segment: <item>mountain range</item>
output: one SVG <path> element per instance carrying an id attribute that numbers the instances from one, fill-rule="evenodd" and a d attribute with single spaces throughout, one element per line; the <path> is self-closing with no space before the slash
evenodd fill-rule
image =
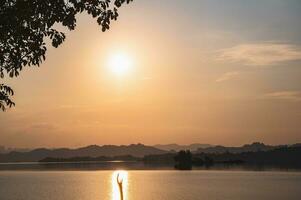
<path id="1" fill-rule="evenodd" d="M 162 150 L 169 151 L 178 151 L 186 149 L 185 150 L 195 151 L 199 149 L 199 148 L 203 148 L 214 147 L 214 146 L 209 144 L 205 144 L 195 143 L 187 145 L 181 145 L 177 144 L 173 143 L 175 144 L 160 144 L 154 145 L 154 147 Z"/>
<path id="2" fill-rule="evenodd" d="M 274 146 L 270 145 L 266 145 L 263 143 L 255 142 L 251 144 L 246 144 L 242 146 L 238 147 L 227 147 L 219 145 L 205 148 L 198 148 L 196 152 L 197 153 L 212 153 L 219 154 L 228 152 L 231 153 L 253 152 L 263 151 L 267 151 L 282 147 L 287 146 L 285 145 L 278 145 Z"/>
<path id="3" fill-rule="evenodd" d="M 106 145 L 102 146 L 94 145 L 73 149 L 67 148 L 50 149 L 44 148 L 40 148 L 25 152 L 13 151 L 6 153 L 0 153 L 0 163 L 15 162 L 36 162 L 42 160 L 46 158 L 59 158 L 61 159 L 79 157 L 89 157 L 94 158 L 103 156 L 107 157 L 126 156 L 131 156 L 139 158 L 149 155 L 159 155 L 169 153 L 174 153 L 181 150 L 189 150 L 195 154 L 203 153 L 210 154 L 217 154 L 230 153 L 237 154 L 245 152 L 264 152 L 276 149 L 283 147 L 300 147 L 301 144 L 287 145 L 278 145 L 276 146 L 266 145 L 263 143 L 256 142 L 251 144 L 246 144 L 242 146 L 238 147 L 227 147 L 219 145 L 215 146 L 207 144 L 201 144 L 197 143 L 189 145 L 181 145 L 175 144 L 159 145 L 149 146 L 141 144 L 121 145 L 120 146 L 114 145 Z"/>
<path id="4" fill-rule="evenodd" d="M 95 157 L 106 156 L 111 157 L 125 155 L 130 155 L 136 157 L 143 157 L 146 155 L 151 155 L 162 154 L 166 153 L 166 151 L 158 149 L 154 147 L 141 144 L 132 144 L 130 145 L 123 145 L 119 146 L 113 145 L 103 145 L 105 146 L 92 145 L 80 148 L 74 149 L 63 148 L 55 149 L 51 149 L 41 148 L 37 149 L 27 152 L 18 152 L 14 151 L 6 154 L 0 154 L 0 162 L 36 162 L 40 160 L 44 159 L 48 157 L 57 158 L 85 157 Z"/>

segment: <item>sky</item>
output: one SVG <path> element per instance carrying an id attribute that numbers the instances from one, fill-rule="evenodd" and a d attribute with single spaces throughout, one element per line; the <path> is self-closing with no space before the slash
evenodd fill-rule
<path id="1" fill-rule="evenodd" d="M 76 147 L 94 144 L 120 144 L 143 143 L 148 145 L 170 143 L 186 144 L 191 143 L 206 143 L 236 146 L 257 141 L 269 144 L 289 144 L 301 142 L 301 0 L 230 0 L 226 1 L 210 0 L 135 0 L 134 2 L 121 8 L 119 19 L 111 25 L 110 31 L 104 33 L 92 18 L 84 14 L 77 16 L 77 26 L 75 31 L 67 32 L 67 40 L 58 49 L 49 46 L 45 62 L 39 67 L 26 68 L 18 78 L 4 80 L 14 88 L 16 107 L 0 113 L 0 145 L 23 148 L 50 147 Z M 123 67 L 115 69 L 116 61 Z"/>

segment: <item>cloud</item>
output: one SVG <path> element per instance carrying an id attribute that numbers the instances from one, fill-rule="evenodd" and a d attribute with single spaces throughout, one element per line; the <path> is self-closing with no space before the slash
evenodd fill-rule
<path id="1" fill-rule="evenodd" d="M 218 60 L 242 63 L 246 65 L 259 66 L 265 66 L 279 64 L 282 62 L 301 60 L 301 49 L 293 45 L 288 44 L 270 43 L 253 43 L 249 44 L 243 44 L 235 46 L 234 47 L 221 50 L 219 52 Z"/>
<path id="2" fill-rule="evenodd" d="M 263 98 L 265 99 L 269 99 L 284 100 L 297 101 L 301 101 L 301 92 L 299 91 L 276 91 L 278 92 L 274 92 L 265 94 Z"/>
<path id="3" fill-rule="evenodd" d="M 233 72 L 229 72 L 225 73 L 220 77 L 217 79 L 216 78 L 216 82 L 221 82 L 233 79 L 239 75 L 241 73 L 239 72 L 235 71 Z"/>

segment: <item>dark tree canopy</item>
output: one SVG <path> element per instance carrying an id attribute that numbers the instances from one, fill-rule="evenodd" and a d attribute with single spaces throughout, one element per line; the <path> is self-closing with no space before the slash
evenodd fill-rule
<path id="1" fill-rule="evenodd" d="M 192 168 L 192 155 L 190 151 L 188 150 L 184 151 L 184 150 L 180 151 L 179 151 L 177 155 L 174 157 L 175 163 L 176 161 L 175 167 L 176 169 L 183 170 L 191 170 Z"/>
<path id="2" fill-rule="evenodd" d="M 86 12 L 97 20 L 103 31 L 109 30 L 110 22 L 117 19 L 118 15 L 118 9 L 122 4 L 130 2 L 134 0 L 0 0 L 0 78 L 2 79 L 7 75 L 10 77 L 16 77 L 25 66 L 39 66 L 45 58 L 45 55 L 47 50 L 45 42 L 46 37 L 50 39 L 53 47 L 58 47 L 65 39 L 65 34 L 54 28 L 55 23 L 66 27 L 70 30 L 74 30 L 76 26 L 76 14 Z M 3 111 L 7 108 L 15 105 L 11 98 L 14 93 L 12 89 L 4 84 L 0 84 L 0 107 Z"/>

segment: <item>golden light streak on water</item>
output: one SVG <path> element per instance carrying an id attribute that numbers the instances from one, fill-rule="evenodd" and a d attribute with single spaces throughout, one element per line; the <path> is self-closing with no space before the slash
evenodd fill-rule
<path id="1" fill-rule="evenodd" d="M 122 200 L 127 200 L 128 198 L 128 172 L 123 170 L 117 170 L 119 171 L 114 171 L 112 174 L 111 182 L 112 188 L 112 200 L 121 200 L 120 192 L 117 180 L 117 176 L 119 180 L 122 181 L 123 191 L 123 195 L 124 199 Z M 118 176 L 119 174 L 119 178 Z"/>

